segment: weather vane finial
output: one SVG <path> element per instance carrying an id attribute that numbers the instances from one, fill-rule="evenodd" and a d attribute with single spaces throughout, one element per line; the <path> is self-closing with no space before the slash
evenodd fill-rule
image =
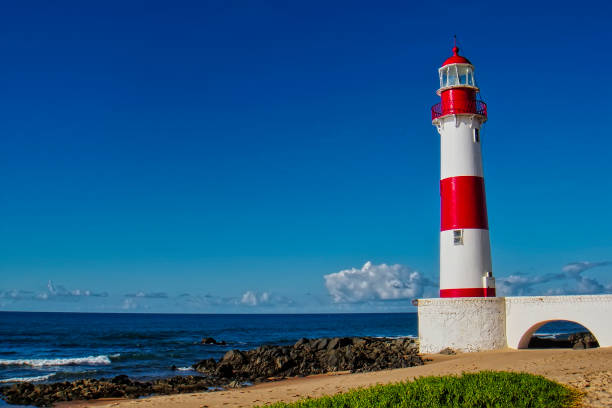
<path id="1" fill-rule="evenodd" d="M 457 40 L 456 33 L 453 37 L 454 41 L 454 46 L 452 50 L 454 55 L 458 55 L 458 54 L 459 49 L 457 45 Z"/>

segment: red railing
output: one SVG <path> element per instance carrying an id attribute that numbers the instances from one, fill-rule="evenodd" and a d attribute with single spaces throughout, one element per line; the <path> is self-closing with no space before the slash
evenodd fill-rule
<path id="1" fill-rule="evenodd" d="M 486 103 L 480 100 L 476 100 L 474 101 L 455 101 L 451 103 L 446 103 L 444 104 L 441 102 L 433 106 L 431 109 L 432 121 L 440 117 L 451 114 L 474 114 L 484 116 L 485 120 L 487 117 L 487 107 Z"/>

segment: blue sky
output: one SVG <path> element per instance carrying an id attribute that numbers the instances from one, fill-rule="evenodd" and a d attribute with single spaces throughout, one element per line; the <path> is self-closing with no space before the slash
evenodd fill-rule
<path id="1" fill-rule="evenodd" d="M 429 109 L 436 101 L 437 69 L 450 54 L 453 34 L 457 34 L 462 53 L 474 63 L 482 95 L 489 107 L 489 121 L 482 132 L 494 274 L 510 294 L 592 293 L 612 291 L 611 153 L 612 31 L 608 20 L 612 6 L 605 2 L 581 6 L 547 3 L 433 2 L 345 2 L 132 2 L 102 4 L 25 2 L 5 6 L 0 16 L 1 141 L 0 158 L 0 310 L 224 312 L 309 312 L 410 310 L 410 297 L 436 294 L 439 222 L 439 138 L 430 121 Z M 354 284 L 367 281 L 368 293 L 355 293 Z"/>

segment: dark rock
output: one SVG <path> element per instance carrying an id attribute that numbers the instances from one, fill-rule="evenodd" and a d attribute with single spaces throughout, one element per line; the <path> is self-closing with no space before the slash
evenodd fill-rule
<path id="1" fill-rule="evenodd" d="M 234 373 L 232 364 L 228 363 L 222 363 L 216 368 L 215 373 L 216 375 L 222 378 L 230 378 L 232 377 Z"/>
<path id="2" fill-rule="evenodd" d="M 119 375 L 110 380 L 79 380 L 72 382 L 64 382 L 36 385 L 29 383 L 21 383 L 10 386 L 0 387 L 0 394 L 5 401 L 10 404 L 44 406 L 50 406 L 60 401 L 88 400 L 102 398 L 136 398 L 154 393 L 159 394 L 173 394 L 181 392 L 187 392 L 204 391 L 214 384 L 210 379 L 198 376 L 180 376 L 148 382 L 133 381 L 124 375 Z"/>
<path id="3" fill-rule="evenodd" d="M 221 362 L 227 364 L 234 366 L 239 366 L 243 365 L 246 359 L 244 353 L 239 350 L 230 350 L 222 357 Z"/>
<path id="4" fill-rule="evenodd" d="M 130 385 L 133 383 L 132 382 L 127 375 L 117 375 L 119 376 L 115 376 L 111 381 L 111 383 L 121 385 Z"/>
<path id="5" fill-rule="evenodd" d="M 201 360 L 201 361 L 192 365 L 192 368 L 197 371 L 202 372 L 207 372 L 214 371 L 216 368 L 217 363 L 214 359 L 210 358 L 206 360 Z"/>
<path id="6" fill-rule="evenodd" d="M 224 341 L 219 342 L 213 338 L 211 337 L 205 337 L 207 338 L 203 338 L 201 341 L 202 344 L 213 345 L 226 345 L 226 342 Z"/>
<path id="7" fill-rule="evenodd" d="M 551 338 L 547 337 L 545 338 L 534 336 L 531 337 L 528 348 L 571 348 L 578 349 L 599 347 L 598 342 L 592 334 L 588 332 L 581 332 L 577 333 L 574 333 L 565 338 Z"/>
<path id="8" fill-rule="evenodd" d="M 572 344 L 566 339 L 543 338 L 535 336 L 532 336 L 528 345 L 528 348 L 537 348 L 541 349 L 546 348 L 571 348 Z"/>
<path id="9" fill-rule="evenodd" d="M 197 371 L 213 376 L 227 378 L 231 375 L 234 380 L 258 382 L 271 377 L 278 378 L 294 376 L 302 376 L 337 371 L 363 372 L 384 369 L 406 367 L 423 364 L 422 359 L 418 356 L 416 343 L 409 339 L 340 338 L 331 339 L 301 339 L 292 346 L 276 346 L 264 345 L 252 350 L 241 352 L 237 350 L 230 351 L 216 364 L 209 360 L 200 361 L 193 366 Z"/>
<path id="10" fill-rule="evenodd" d="M 321 339 L 314 340 L 311 344 L 312 348 L 316 350 L 322 350 L 326 348 L 329 342 L 329 339 L 325 338 L 319 338 Z"/>
<path id="11" fill-rule="evenodd" d="M 352 344 L 356 346 L 361 345 L 365 345 L 367 343 L 367 339 L 363 338 L 353 338 L 352 340 Z"/>
<path id="12" fill-rule="evenodd" d="M 299 348 L 305 345 L 309 344 L 309 340 L 305 338 L 300 338 L 294 345 L 293 347 L 295 348 Z"/>
<path id="13" fill-rule="evenodd" d="M 572 334 L 568 337 L 568 341 L 575 346 L 575 345 L 579 343 L 583 343 L 584 348 L 591 348 L 600 347 L 595 337 L 591 333 L 587 332 L 580 332 Z"/>
<path id="14" fill-rule="evenodd" d="M 348 346 L 353 344 L 353 339 L 347 338 L 334 338 L 329 341 L 327 348 L 329 350 L 333 350 L 342 347 Z"/>
<path id="15" fill-rule="evenodd" d="M 337 371 L 337 368 L 341 366 L 342 358 L 341 360 L 341 355 L 337 350 L 333 350 L 329 352 L 328 352 L 326 356 L 326 362 L 328 367 L 330 367 L 330 371 Z"/>

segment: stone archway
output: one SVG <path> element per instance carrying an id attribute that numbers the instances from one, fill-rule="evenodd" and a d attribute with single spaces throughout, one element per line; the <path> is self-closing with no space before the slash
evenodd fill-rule
<path id="1" fill-rule="evenodd" d="M 564 319 L 552 319 L 536 323 L 529 328 L 523 335 L 520 339 L 518 345 L 518 349 L 523 349 L 530 348 L 534 334 L 541 328 L 546 325 L 550 323 L 557 322 L 570 322 L 582 327 L 584 329 L 583 332 L 588 332 L 595 340 L 598 344 L 597 338 L 589 328 L 582 324 L 578 322 Z M 569 340 L 567 345 L 561 345 L 564 343 L 559 342 L 557 347 L 569 347 L 573 345 Z M 549 347 L 555 347 L 553 344 Z M 585 347 L 589 347 L 586 344 Z"/>
<path id="2" fill-rule="evenodd" d="M 506 334 L 509 348 L 526 348 L 533 333 L 543 325 L 552 321 L 567 321 L 574 322 L 586 328 L 597 340 L 601 347 L 607 347 L 612 346 L 612 327 L 609 323 L 609 310 L 612 310 L 612 295 L 587 295 L 583 296 L 554 296 L 532 297 L 506 297 Z"/>

